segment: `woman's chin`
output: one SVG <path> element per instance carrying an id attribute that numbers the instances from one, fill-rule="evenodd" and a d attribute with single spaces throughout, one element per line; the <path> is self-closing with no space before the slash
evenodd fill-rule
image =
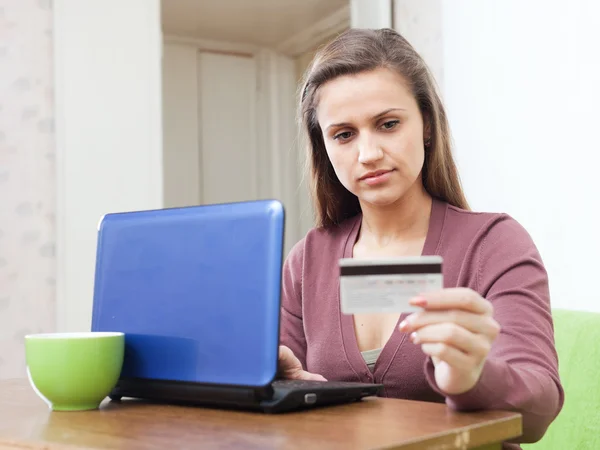
<path id="1" fill-rule="evenodd" d="M 358 197 L 361 204 L 369 205 L 369 206 L 377 208 L 388 208 L 403 202 L 403 199 L 417 195 L 423 190 L 422 185 L 419 186 L 417 183 L 413 182 L 412 184 L 403 183 L 399 184 L 384 186 L 376 189 L 364 190 L 358 193 Z"/>

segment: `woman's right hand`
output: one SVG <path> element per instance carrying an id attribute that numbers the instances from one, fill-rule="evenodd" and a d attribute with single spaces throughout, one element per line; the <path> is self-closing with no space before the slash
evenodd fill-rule
<path id="1" fill-rule="evenodd" d="M 327 381 L 323 376 L 305 371 L 303 369 L 300 361 L 294 354 L 291 349 L 285 346 L 279 346 L 279 366 L 280 376 L 286 379 Z"/>

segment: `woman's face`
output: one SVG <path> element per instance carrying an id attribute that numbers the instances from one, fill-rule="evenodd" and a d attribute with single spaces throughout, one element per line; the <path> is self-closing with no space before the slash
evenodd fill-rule
<path id="1" fill-rule="evenodd" d="M 379 206 L 389 206 L 399 201 L 411 190 L 422 188 L 421 172 L 424 161 L 424 124 L 418 105 L 401 76 L 389 69 L 379 69 L 369 72 L 338 77 L 321 86 L 318 93 L 317 119 L 321 128 L 328 156 L 341 183 L 363 203 Z"/>

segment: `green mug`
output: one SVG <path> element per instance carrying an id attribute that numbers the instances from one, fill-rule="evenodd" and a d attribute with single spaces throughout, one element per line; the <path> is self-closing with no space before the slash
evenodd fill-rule
<path id="1" fill-rule="evenodd" d="M 77 333 L 57 333 L 35 334 L 25 336 L 25 343 L 27 370 L 30 382 L 35 392 L 55 411 L 76 411 L 96 409 L 117 384 L 123 365 L 125 343 L 124 334 L 119 332 L 81 332 Z"/>

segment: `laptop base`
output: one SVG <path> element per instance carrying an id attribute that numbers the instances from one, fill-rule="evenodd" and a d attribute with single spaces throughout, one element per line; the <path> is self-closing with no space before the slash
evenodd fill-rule
<path id="1" fill-rule="evenodd" d="M 123 397 L 140 399 L 169 404 L 212 407 L 220 409 L 231 409 L 253 411 L 274 414 L 336 405 L 358 401 L 369 396 L 376 396 L 383 386 L 379 384 L 285 380 L 277 380 L 263 388 L 213 385 L 209 385 L 187 382 L 139 379 L 121 379 L 108 397 L 113 401 L 120 401 Z"/>

